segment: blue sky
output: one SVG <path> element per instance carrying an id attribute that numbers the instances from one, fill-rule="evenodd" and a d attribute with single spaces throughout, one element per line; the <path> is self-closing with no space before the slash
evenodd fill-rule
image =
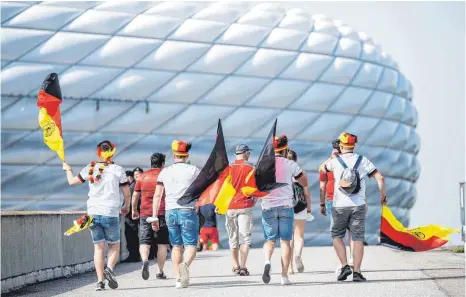
<path id="1" fill-rule="evenodd" d="M 282 5 L 287 8 L 301 8 L 311 13 L 320 13 L 344 22 L 354 29 L 369 34 L 398 64 L 400 69 L 413 84 L 414 94 L 413 100 L 419 112 L 419 122 L 417 131 L 421 138 L 421 150 L 418 156 L 421 166 L 421 175 L 417 183 L 417 201 L 411 212 L 410 227 L 429 224 L 439 224 L 452 227 L 460 227 L 459 196 L 459 182 L 465 180 L 466 159 L 465 134 L 465 2 L 339 2 L 321 1 L 319 2 L 287 2 Z M 460 235 L 454 235 L 451 243 L 460 243 Z"/>

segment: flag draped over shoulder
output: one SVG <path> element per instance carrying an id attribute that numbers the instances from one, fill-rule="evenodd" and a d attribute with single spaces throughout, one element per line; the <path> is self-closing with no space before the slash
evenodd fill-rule
<path id="1" fill-rule="evenodd" d="M 273 142 L 276 134 L 277 120 L 276 118 L 275 121 L 265 143 L 256 165 L 254 174 L 256 187 L 258 191 L 265 192 L 269 192 L 274 189 L 287 185 L 286 183 L 276 183 L 275 152 Z"/>
<path id="2" fill-rule="evenodd" d="M 401 250 L 418 252 L 425 251 L 440 247 L 449 241 L 449 235 L 452 233 L 459 233 L 458 229 L 447 228 L 436 225 L 431 225 L 410 229 L 405 228 L 396 218 L 387 206 L 383 205 L 380 232 L 380 236 L 381 244 Z"/>
<path id="3" fill-rule="evenodd" d="M 220 119 L 218 122 L 217 135 L 216 141 L 213 149 L 205 165 L 202 169 L 197 177 L 181 198 L 178 199 L 178 204 L 183 205 L 189 204 L 193 201 L 198 200 L 198 206 L 216 202 L 217 203 L 223 205 L 229 204 L 228 200 L 231 201 L 236 192 L 231 184 L 231 173 L 229 169 L 229 165 L 222 128 Z"/>
<path id="4" fill-rule="evenodd" d="M 39 124 L 43 131 L 44 142 L 50 149 L 56 152 L 61 160 L 65 161 L 64 144 L 62 133 L 61 118 L 59 105 L 62 103 L 62 96 L 57 73 L 51 73 L 45 79 L 38 94 L 37 106 L 40 108 L 38 118 Z"/>

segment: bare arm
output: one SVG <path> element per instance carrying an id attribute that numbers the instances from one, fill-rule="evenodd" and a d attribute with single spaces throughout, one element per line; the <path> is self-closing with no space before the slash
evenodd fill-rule
<path id="1" fill-rule="evenodd" d="M 132 206 L 132 217 L 133 219 L 137 219 L 139 216 L 138 209 L 137 211 L 138 203 L 138 202 L 140 198 L 140 192 L 136 191 L 133 191 L 132 202 L 131 200 Z"/>
<path id="2" fill-rule="evenodd" d="M 158 184 L 154 193 L 153 200 L 153 212 L 152 216 L 155 217 L 157 216 L 159 209 L 160 204 L 164 191 L 164 186 L 159 184 Z"/>
<path id="3" fill-rule="evenodd" d="M 311 212 L 311 195 L 308 187 L 304 187 L 304 193 L 307 203 L 307 212 Z"/>
<path id="4" fill-rule="evenodd" d="M 319 166 L 319 172 L 322 173 L 328 173 L 328 171 L 325 165 L 332 159 L 332 158 L 333 157 L 329 158 L 325 161 Z"/>
<path id="5" fill-rule="evenodd" d="M 374 177 L 376 180 L 379 188 L 380 194 L 381 204 L 386 204 L 386 187 L 384 178 L 381 173 L 377 171 L 372 177 Z"/>
<path id="6" fill-rule="evenodd" d="M 74 186 L 83 183 L 82 179 L 79 178 L 79 176 L 75 176 L 73 175 L 71 167 L 66 163 L 63 163 L 63 170 L 65 170 L 67 178 L 67 180 L 70 186 Z"/>
<path id="7" fill-rule="evenodd" d="M 327 216 L 326 208 L 325 203 L 326 189 L 327 181 L 320 181 L 320 197 L 321 213 L 322 215 Z"/>
<path id="8" fill-rule="evenodd" d="M 307 175 L 305 171 L 302 171 L 302 173 L 300 177 L 296 179 L 299 184 L 305 188 L 309 187 L 308 186 L 308 179 Z"/>
<path id="9" fill-rule="evenodd" d="M 124 197 L 124 204 L 120 212 L 121 212 L 121 214 L 125 215 L 129 212 L 131 196 L 130 190 L 128 185 L 125 185 L 121 187 Z"/>

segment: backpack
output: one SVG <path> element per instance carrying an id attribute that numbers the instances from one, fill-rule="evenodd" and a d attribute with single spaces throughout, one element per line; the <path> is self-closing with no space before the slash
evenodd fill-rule
<path id="1" fill-rule="evenodd" d="M 359 172 L 357 170 L 364 156 L 359 155 L 357 160 L 353 168 L 349 168 L 341 158 L 339 155 L 336 155 L 336 158 L 341 165 L 344 169 L 341 175 L 339 183 L 339 190 L 345 194 L 349 196 L 357 194 L 361 189 L 361 181 Z"/>
<path id="2" fill-rule="evenodd" d="M 293 196 L 294 198 L 293 203 L 294 209 L 294 213 L 298 213 L 304 210 L 307 206 L 307 202 L 304 193 L 304 189 L 299 183 L 295 182 L 294 181 L 292 185 L 294 194 Z"/>

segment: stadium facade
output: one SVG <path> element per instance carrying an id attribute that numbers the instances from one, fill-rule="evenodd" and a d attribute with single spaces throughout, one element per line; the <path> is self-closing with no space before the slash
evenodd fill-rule
<path id="1" fill-rule="evenodd" d="M 117 144 L 116 162 L 128 169 L 138 166 L 148 168 L 150 154 L 156 151 L 170 153 L 170 143 L 174 138 L 193 141 L 191 162 L 202 167 L 213 146 L 217 119 L 221 117 L 231 160 L 236 143 L 246 143 L 254 149 L 253 161 L 257 158 L 274 119 L 278 117 L 278 132 L 287 134 L 292 141 L 290 145 L 299 155 L 298 163 L 309 173 L 315 220 L 307 226 L 306 244 L 329 244 L 328 219 L 319 214 L 318 165 L 329 156 L 333 139 L 346 129 L 360 137 L 358 151 L 369 158 L 386 177 L 389 205 L 405 225 L 409 222 L 409 211 L 416 199 L 415 182 L 419 175 L 418 153 L 420 140 L 416 133 L 417 113 L 412 101 L 412 87 L 393 60 L 368 35 L 353 30 L 342 22 L 294 9 L 286 11 L 277 4 L 254 4 L 243 2 L 68 2 L 1 2 L 1 40 L 2 188 L 2 210 L 69 210 L 85 208 L 87 186 L 69 188 L 59 160 L 43 143 L 37 120 L 36 94 L 47 73 L 58 72 L 64 98 L 61 108 L 67 160 L 76 172 L 95 158 L 95 145 L 105 138 Z M 380 212 L 377 185 L 372 180 L 368 183 L 369 215 L 367 227 L 369 242 L 376 242 Z M 256 213 L 255 230 L 260 233 L 260 220 Z M 263 236 L 255 236 L 254 243 L 260 243 Z"/>

